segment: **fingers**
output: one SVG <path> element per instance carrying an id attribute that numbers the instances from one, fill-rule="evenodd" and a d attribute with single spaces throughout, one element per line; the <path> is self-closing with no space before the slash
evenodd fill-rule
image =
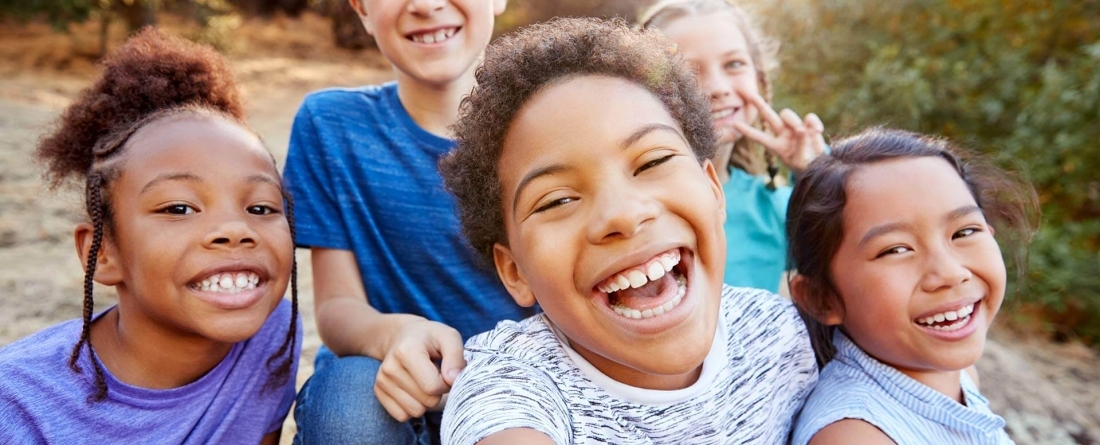
<path id="1" fill-rule="evenodd" d="M 438 350 L 441 360 L 440 372 L 444 380 L 446 386 L 448 391 L 463 368 L 467 365 L 463 355 L 464 349 L 461 336 L 457 331 L 451 329 L 448 331 L 444 331 L 434 336 L 437 342 Z"/>
<path id="2" fill-rule="evenodd" d="M 806 128 L 801 118 L 796 113 L 789 109 L 783 109 L 779 114 L 784 123 L 793 133 L 795 137 L 801 137 L 806 133 Z"/>
<path id="3" fill-rule="evenodd" d="M 771 107 L 762 96 L 755 92 L 749 91 L 739 91 L 741 96 L 748 99 L 749 103 L 755 106 L 759 111 L 761 117 L 774 131 L 779 132 L 784 125 L 783 119 Z"/>
<path id="4" fill-rule="evenodd" d="M 405 422 L 412 418 L 423 416 L 427 409 L 427 406 L 417 400 L 409 394 L 401 391 L 387 391 L 381 386 L 379 382 L 376 382 L 375 389 L 375 393 L 380 403 L 393 418 L 400 422 Z M 436 402 L 429 406 L 433 406 L 439 401 L 434 401 Z"/>
<path id="5" fill-rule="evenodd" d="M 769 148 L 776 146 L 776 137 L 766 132 L 753 127 L 750 125 L 740 121 L 734 121 L 733 125 L 742 135 Z"/>
<path id="6" fill-rule="evenodd" d="M 438 404 L 440 396 L 422 389 L 416 377 L 409 369 L 410 364 L 401 362 L 398 354 L 394 354 L 382 363 L 375 381 L 375 392 L 382 404 L 394 418 L 403 421 L 411 417 L 420 417 L 428 407 Z M 442 380 L 436 372 L 435 379 L 439 381 L 442 387 Z M 428 360 L 428 366 L 434 369 L 434 365 Z M 412 367 L 417 368 L 414 362 Z"/>
<path id="7" fill-rule="evenodd" d="M 806 115 L 804 123 L 807 128 L 813 132 L 822 133 L 824 132 L 824 126 L 822 121 L 816 114 L 811 112 Z"/>

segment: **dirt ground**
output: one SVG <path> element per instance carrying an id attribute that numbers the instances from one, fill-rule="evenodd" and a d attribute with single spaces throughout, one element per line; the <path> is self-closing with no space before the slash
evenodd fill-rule
<path id="1" fill-rule="evenodd" d="M 80 316 L 82 272 L 75 254 L 71 232 L 79 216 L 79 195 L 70 189 L 50 194 L 41 179 L 41 169 L 30 160 L 37 139 L 46 132 L 60 111 L 98 72 L 88 55 L 94 45 L 76 36 L 58 35 L 39 25 L 13 26 L 0 26 L 0 347 L 50 325 Z M 1100 444 L 1100 353 L 1077 343 L 1054 343 L 1039 337 L 996 328 L 979 367 L 983 392 L 991 401 L 994 411 L 1006 417 L 1010 433 L 1020 444 Z M 280 162 L 285 158 L 289 129 L 296 110 L 306 92 L 325 87 L 377 83 L 393 77 L 382 58 L 375 52 L 348 52 L 331 47 L 326 22 L 308 14 L 304 19 L 244 23 L 230 56 L 246 100 L 250 121 Z M 300 251 L 301 310 L 305 325 L 302 360 L 297 380 L 300 387 L 312 372 L 312 358 L 321 343 L 314 325 L 308 251 Z M 110 288 L 96 288 L 96 310 L 112 305 L 116 300 Z M 284 430 L 284 444 L 293 436 L 294 423 L 288 418 Z"/>

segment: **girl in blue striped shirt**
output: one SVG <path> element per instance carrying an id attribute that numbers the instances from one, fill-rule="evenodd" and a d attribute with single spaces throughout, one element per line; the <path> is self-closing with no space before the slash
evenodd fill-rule
<path id="1" fill-rule="evenodd" d="M 872 129 L 834 145 L 833 153 L 811 163 L 794 189 L 788 213 L 788 235 L 791 241 L 791 258 L 799 274 L 791 283 L 792 295 L 811 326 L 820 363 L 826 363 L 818 384 L 799 416 L 793 435 L 793 444 L 864 443 L 938 444 L 949 443 L 995 444 L 1013 443 L 1004 430 L 1004 420 L 990 411 L 987 400 L 978 392 L 973 366 L 983 351 L 987 331 L 1002 302 L 1006 286 L 1006 268 L 994 234 L 1019 245 L 1017 262 L 1038 218 L 1035 192 L 1030 186 L 994 168 L 964 159 L 944 140 L 896 130 Z"/>

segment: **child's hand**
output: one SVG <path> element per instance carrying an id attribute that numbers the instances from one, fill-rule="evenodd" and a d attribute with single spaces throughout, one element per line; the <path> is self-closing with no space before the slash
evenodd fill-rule
<path id="1" fill-rule="evenodd" d="M 740 92 L 742 96 L 758 109 L 761 117 L 771 129 L 774 135 L 766 133 L 740 121 L 734 123 L 735 128 L 745 136 L 761 144 L 768 150 L 775 154 L 783 163 L 796 173 L 801 172 L 815 159 L 824 153 L 826 145 L 823 136 L 824 127 L 820 119 L 813 113 L 808 114 L 803 121 L 794 111 L 784 108 L 778 115 L 761 96 L 754 92 Z"/>
<path id="2" fill-rule="evenodd" d="M 425 320 L 409 322 L 396 334 L 379 370 L 374 387 L 376 395 L 382 405 L 397 421 L 404 422 L 415 417 L 420 417 L 428 410 L 438 406 L 465 365 L 461 335 L 454 329 L 441 323 Z M 435 363 L 436 359 L 442 363 L 438 368 Z"/>

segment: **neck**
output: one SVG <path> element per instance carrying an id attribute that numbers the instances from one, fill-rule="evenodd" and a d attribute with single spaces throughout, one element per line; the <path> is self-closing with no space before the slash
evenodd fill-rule
<path id="1" fill-rule="evenodd" d="M 730 178 L 729 167 L 735 141 L 731 142 L 719 144 L 712 159 L 714 165 L 720 182 L 724 184 L 728 182 Z"/>
<path id="2" fill-rule="evenodd" d="M 463 98 L 471 92 L 474 85 L 473 68 L 459 78 L 445 84 L 429 84 L 418 81 L 398 71 L 397 75 L 398 79 L 397 91 L 399 100 L 414 121 L 423 129 L 437 136 L 448 138 L 453 138 L 451 127 L 457 120 L 459 106 Z"/>
<path id="3" fill-rule="evenodd" d="M 702 363 L 683 374 L 656 374 L 644 372 L 616 362 L 584 348 L 575 342 L 570 341 L 569 346 L 598 370 L 615 381 L 637 388 L 669 391 L 687 388 L 696 382 L 700 377 L 702 369 Z"/>
<path id="4" fill-rule="evenodd" d="M 196 381 L 211 370 L 226 357 L 232 345 L 206 339 L 194 334 L 187 334 L 167 328 L 124 307 L 124 301 L 119 306 L 102 317 L 92 325 L 90 336 L 98 356 L 106 368 L 119 380 L 130 385 L 150 389 L 168 389 L 180 387 Z"/>
<path id="5" fill-rule="evenodd" d="M 904 374 L 960 403 L 964 403 L 963 395 L 961 385 L 961 371 L 918 371 L 899 368 L 895 368 Z"/>

